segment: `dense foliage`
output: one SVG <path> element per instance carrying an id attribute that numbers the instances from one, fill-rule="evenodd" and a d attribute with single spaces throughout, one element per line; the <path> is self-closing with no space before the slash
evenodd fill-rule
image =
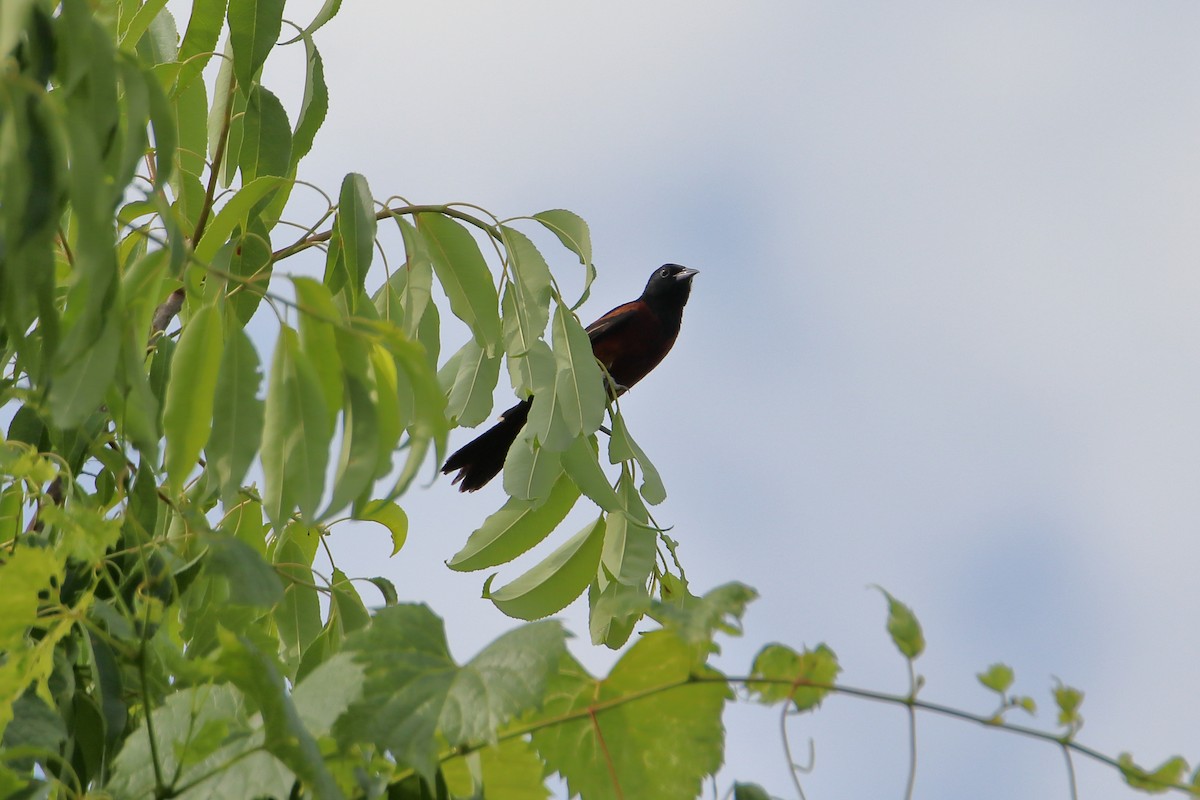
<path id="1" fill-rule="evenodd" d="M 917 699 L 918 676 L 904 698 L 836 686 L 838 659 L 828 647 L 766 646 L 744 676 L 723 675 L 708 663 L 718 634 L 735 634 L 754 590 L 735 582 L 697 596 L 648 508 L 665 499 L 663 482 L 603 390 L 603 378 L 575 313 L 594 275 L 587 225 L 563 209 L 503 221 L 475 207 L 378 203 L 363 175 L 347 175 L 327 214 L 291 230 L 283 216 L 329 103 L 315 35 L 339 10 L 335 0 L 284 38 L 283 0 L 196 0 L 181 35 L 163 0 L 5 0 L 0 15 L 0 413 L 6 431 L 0 449 L 0 797 L 432 797 L 545 798 L 545 775 L 557 772 L 582 797 L 693 798 L 723 763 L 722 711 L 736 693 L 793 712 L 812 710 L 832 690 L 944 713 Z M 312 568 L 330 527 L 350 519 L 377 521 L 400 550 L 408 531 L 401 500 L 421 468 L 441 459 L 449 428 L 487 420 L 503 365 L 517 395 L 536 397 L 526 431 L 510 451 L 502 482 L 509 500 L 467 538 L 449 568 L 477 571 L 510 561 L 549 537 L 582 498 L 596 506 L 596 518 L 523 576 L 484 595 L 521 624 L 460 665 L 450 656 L 441 620 L 425 605 L 399 604 L 387 579 L 356 580 Z M 656 621 L 602 678 L 593 677 L 567 652 L 561 624 L 546 619 L 586 592 L 592 642 L 619 649 L 643 617 Z M 276 47 L 304 48 L 304 101 L 292 116 L 259 78 Z M 550 230 L 565 249 L 555 255 L 586 274 L 582 298 L 565 298 L 530 234 Z M 906 606 L 888 595 L 888 631 L 910 667 L 925 647 L 920 626 Z M 1074 743 L 1081 693 L 1061 685 L 1054 692 L 1062 733 L 1034 735 L 1097 758 Z M 996 714 L 965 718 L 1007 726 L 1002 715 L 1033 700 L 1007 695 L 1012 671 L 998 664 L 979 676 L 1002 700 Z M 1117 765 L 1131 784 L 1154 790 L 1185 779 L 1182 758 L 1149 774 L 1124 757 Z M 472 338 L 444 360 L 435 281 Z M 286 260 L 313 247 L 326 251 L 323 281 L 285 273 Z M 398 226 L 403 256 L 376 247 L 380 225 Z M 254 315 L 275 322 L 268 341 L 246 334 Z M 736 797 L 766 797 L 755 785 L 738 784 Z"/>

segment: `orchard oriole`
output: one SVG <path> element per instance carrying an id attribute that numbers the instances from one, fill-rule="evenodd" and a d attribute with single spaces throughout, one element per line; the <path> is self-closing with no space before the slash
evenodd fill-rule
<path id="1" fill-rule="evenodd" d="M 617 396 L 639 381 L 658 365 L 672 348 L 679 332 L 683 309 L 689 297 L 692 279 L 697 270 L 667 263 L 653 272 L 640 298 L 614 308 L 587 327 L 594 354 L 607 371 Z M 474 491 L 482 487 L 500 472 L 509 449 L 526 423 L 532 403 L 532 397 L 520 402 L 502 414 L 499 422 L 450 456 L 441 470 L 444 474 L 459 471 L 454 480 L 462 491 Z"/>

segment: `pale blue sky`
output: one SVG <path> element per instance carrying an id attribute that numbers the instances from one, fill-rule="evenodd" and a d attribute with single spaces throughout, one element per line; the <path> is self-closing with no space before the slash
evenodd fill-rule
<path id="1" fill-rule="evenodd" d="M 695 590 L 737 579 L 759 588 L 744 639 L 726 644 L 725 668 L 744 673 L 756 648 L 771 640 L 835 647 L 850 684 L 902 692 L 905 668 L 883 632 L 884 602 L 865 585 L 879 582 L 915 608 L 927 631 L 925 698 L 987 712 L 992 702 L 973 675 L 997 659 L 1015 667 L 1018 691 L 1036 696 L 1049 726 L 1052 674 L 1087 691 L 1081 740 L 1111 754 L 1128 748 L 1147 765 L 1197 743 L 1197 566 L 1200 562 L 1200 146 L 1200 6 L 1192 2 L 861 2 L 351 3 L 316 37 L 326 61 L 332 109 L 302 176 L 334 191 L 345 171 L 363 172 L 379 198 L 398 192 L 416 202 L 473 201 L 503 216 L 569 207 L 590 221 L 600 275 L 583 322 L 636 295 L 653 266 L 670 260 L 700 269 L 676 351 L 622 403 L 633 431 L 664 474 L 670 495 L 657 517 L 673 527 Z M 511 624 L 477 595 L 484 576 L 453 574 L 440 565 L 501 500 L 499 485 L 466 498 L 443 481 L 406 499 L 413 526 L 406 550 L 389 562 L 385 537 L 370 527 L 335 533 L 336 551 L 347 573 L 388 575 L 405 598 L 427 600 L 445 618 L 461 659 Z M 922 716 L 918 798 L 1066 798 L 1066 776 L 1055 749 Z M 903 712 L 838 697 L 794 727 L 796 743 L 816 739 L 817 770 L 804 779 L 809 798 L 902 796 L 907 748 Z M 792 798 L 772 712 L 731 712 L 727 773 Z M 1077 762 L 1081 797 L 1134 797 L 1113 772 Z M 264 78 L 295 114 L 300 85 L 284 58 Z M 579 285 L 570 257 L 547 248 L 563 281 Z M 612 658 L 577 641 L 576 651 L 598 670 Z M 563 616 L 586 638 L 586 608 L 579 602 Z M 289 3 L 289 16 L 307 22 L 309 5 Z"/>

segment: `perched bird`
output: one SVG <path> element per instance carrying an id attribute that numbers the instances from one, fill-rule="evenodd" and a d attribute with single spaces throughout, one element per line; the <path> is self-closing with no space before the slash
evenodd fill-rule
<path id="1" fill-rule="evenodd" d="M 679 332 L 683 309 L 689 297 L 692 279 L 697 270 L 667 263 L 653 272 L 640 298 L 614 308 L 587 327 L 594 354 L 607 371 L 618 395 L 637 383 L 659 364 L 671 349 Z M 459 471 L 454 480 L 464 492 L 480 489 L 501 471 L 508 451 L 526 423 L 532 404 L 532 397 L 517 404 L 503 413 L 499 422 L 450 456 L 440 471 L 446 474 Z"/>

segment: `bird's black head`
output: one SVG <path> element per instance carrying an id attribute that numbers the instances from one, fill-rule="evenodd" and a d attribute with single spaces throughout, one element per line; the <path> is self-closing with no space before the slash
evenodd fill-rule
<path id="1" fill-rule="evenodd" d="M 692 279 L 699 271 L 674 264 L 666 264 L 652 272 L 641 299 L 652 304 L 664 303 L 675 306 L 681 309 L 689 297 Z"/>

